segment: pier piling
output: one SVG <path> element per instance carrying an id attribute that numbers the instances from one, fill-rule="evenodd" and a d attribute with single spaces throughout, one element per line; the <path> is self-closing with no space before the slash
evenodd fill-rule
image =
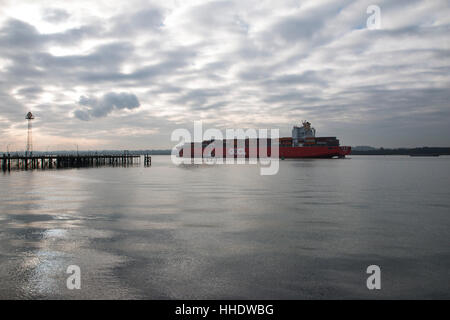
<path id="1" fill-rule="evenodd" d="M 151 166 L 151 156 L 147 154 L 144 156 L 144 165 L 147 166 Z"/>

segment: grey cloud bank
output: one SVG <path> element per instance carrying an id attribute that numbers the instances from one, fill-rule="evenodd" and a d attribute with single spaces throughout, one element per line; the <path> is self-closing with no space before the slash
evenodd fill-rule
<path id="1" fill-rule="evenodd" d="M 158 148 L 171 148 L 170 133 L 176 127 L 190 127 L 193 120 L 205 120 L 210 126 L 227 127 L 277 127 L 287 136 L 292 125 L 303 119 L 311 121 L 321 135 L 339 135 L 344 144 L 383 146 L 387 147 L 432 145 L 449 146 L 450 142 L 450 71 L 450 10 L 448 1 L 378 1 L 382 19 L 381 30 L 366 29 L 367 8 L 373 1 L 315 1 L 221 1 L 169 3 L 160 0 L 149 3 L 141 1 L 97 3 L 86 1 L 67 2 L 62 8 L 59 1 L 23 1 L 20 11 L 13 0 L 0 3 L 0 132 L 0 148 L 9 143 L 21 144 L 24 112 L 32 109 L 36 115 L 36 143 L 54 137 L 99 147 Z M 114 128 L 133 132 L 133 138 L 106 134 Z M 91 136 L 102 137 L 91 141 Z"/>
<path id="2" fill-rule="evenodd" d="M 88 120 L 92 117 L 97 118 L 106 116 L 110 113 L 116 110 L 128 109 L 129 110 L 137 108 L 140 106 L 138 99 L 134 94 L 122 92 L 118 93 L 111 92 L 106 94 L 99 99 L 95 97 L 88 97 L 82 96 L 79 100 L 79 104 L 88 108 L 83 109 L 79 109 L 74 112 L 75 116 L 81 120 Z"/>

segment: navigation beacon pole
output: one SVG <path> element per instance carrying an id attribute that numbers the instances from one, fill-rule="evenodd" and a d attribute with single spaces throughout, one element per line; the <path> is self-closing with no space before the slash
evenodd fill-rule
<path id="1" fill-rule="evenodd" d="M 34 118 L 33 114 L 30 112 L 28 112 L 25 119 L 27 119 L 28 123 L 28 131 L 27 142 L 26 155 L 28 158 L 28 155 L 32 156 L 33 149 L 32 140 L 32 121 Z"/>

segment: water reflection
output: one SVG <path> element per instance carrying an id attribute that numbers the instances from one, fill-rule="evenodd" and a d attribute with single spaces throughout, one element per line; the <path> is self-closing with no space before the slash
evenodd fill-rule
<path id="1" fill-rule="evenodd" d="M 168 157 L 154 157 L 151 168 L 111 168 L 18 172 L 0 177 L 0 182 L 5 191 L 0 194 L 0 298 L 306 298 L 369 298 L 374 297 L 365 287 L 365 266 L 375 263 L 385 266 L 387 280 L 390 276 L 396 282 L 387 282 L 378 298 L 448 296 L 448 287 L 443 279 L 448 278 L 450 255 L 448 250 L 450 218 L 447 213 L 450 208 L 450 159 L 368 158 L 361 157 L 348 160 L 322 160 L 280 161 L 280 172 L 275 176 L 261 176 L 257 165 L 228 166 L 224 165 L 174 166 Z M 67 290 L 66 285 L 66 267 L 73 264 L 80 266 L 82 275 L 82 290 Z"/>

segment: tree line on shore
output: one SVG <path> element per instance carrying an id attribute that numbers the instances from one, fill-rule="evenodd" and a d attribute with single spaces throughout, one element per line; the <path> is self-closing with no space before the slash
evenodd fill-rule
<path id="1" fill-rule="evenodd" d="M 405 148 L 360 148 L 356 147 L 352 149 L 352 155 L 450 155 L 450 148 L 444 147 L 427 147 Z"/>

